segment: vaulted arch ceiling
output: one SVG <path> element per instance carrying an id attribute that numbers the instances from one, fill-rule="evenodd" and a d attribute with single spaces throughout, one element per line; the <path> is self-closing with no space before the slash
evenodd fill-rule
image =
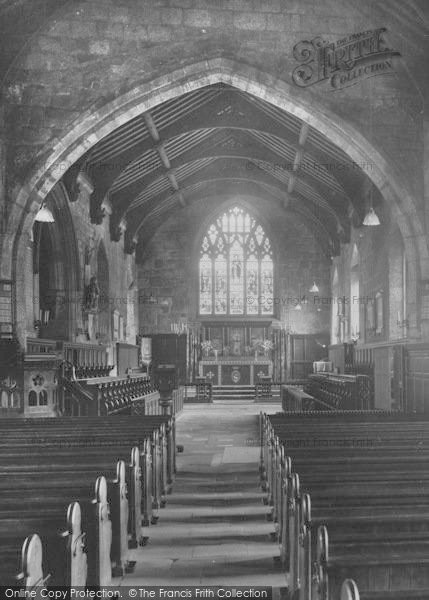
<path id="1" fill-rule="evenodd" d="M 305 123 L 262 100 L 222 84 L 193 92 L 165 103 L 123 125 L 92 148 L 64 179 L 71 190 L 75 184 L 77 171 L 84 170 L 95 184 L 92 200 L 92 217 L 97 220 L 103 200 L 108 198 L 113 208 L 111 223 L 114 236 L 122 218 L 128 221 L 127 239 L 130 247 L 135 236 L 147 238 L 173 210 L 198 200 L 209 193 L 214 196 L 227 190 L 232 194 L 248 189 L 252 195 L 262 194 L 296 214 L 312 227 L 328 249 L 337 248 L 340 240 L 346 240 L 351 219 L 358 224 L 363 216 L 366 174 L 352 163 L 345 153 Z M 328 15 L 339 13 L 350 15 L 350 32 L 358 31 L 361 23 L 372 23 L 387 27 L 392 46 L 401 52 L 403 69 L 397 74 L 422 98 L 426 95 L 428 83 L 426 61 L 429 41 L 427 0 L 388 0 L 381 2 L 362 0 L 358 5 L 352 0 L 323 0 Z M 2 34 L 2 51 L 0 55 L 0 73 L 4 77 L 22 53 L 31 51 L 34 35 L 34 44 L 51 21 L 69 17 L 67 0 L 0 0 L 0 19 Z"/>
<path id="2" fill-rule="evenodd" d="M 368 186 L 365 165 L 356 165 L 346 154 L 313 128 L 296 117 L 252 95 L 223 84 L 202 88 L 166 102 L 126 123 L 95 145 L 65 176 L 65 181 L 71 189 L 79 171 L 85 171 L 94 186 L 91 202 L 91 214 L 94 222 L 102 218 L 102 204 L 108 199 L 112 209 L 111 220 L 112 234 L 115 238 L 122 222 L 126 222 L 128 247 L 138 238 L 147 240 L 174 209 L 197 202 L 201 197 L 248 193 L 265 197 L 301 217 L 316 233 L 328 255 L 336 252 L 340 241 L 346 241 L 351 219 L 359 223 L 365 210 L 364 191 Z"/>

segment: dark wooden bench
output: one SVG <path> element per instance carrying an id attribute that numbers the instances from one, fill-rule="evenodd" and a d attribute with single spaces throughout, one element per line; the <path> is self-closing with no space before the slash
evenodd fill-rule
<path id="1" fill-rule="evenodd" d="M 388 597 L 404 598 L 409 593 L 414 598 L 428 599 L 429 590 L 429 538 L 423 539 L 396 539 L 392 541 L 387 539 L 356 541 L 337 540 L 335 536 L 328 535 L 327 527 L 323 526 L 318 529 L 317 541 L 317 566 L 316 597 L 320 600 L 328 600 L 339 596 L 340 588 L 346 571 L 348 577 L 352 577 L 359 589 L 366 592 L 366 596 L 375 595 L 380 591 L 392 593 Z"/>
<path id="2" fill-rule="evenodd" d="M 289 562 L 292 595 L 297 595 L 301 598 L 338 598 L 340 593 L 340 585 L 344 577 L 352 576 L 367 596 L 375 591 L 362 580 L 362 571 L 354 570 L 349 573 L 339 567 L 339 560 L 329 566 L 311 552 L 311 546 L 315 547 L 315 529 L 328 520 L 341 558 L 341 543 L 366 551 L 365 569 L 381 569 L 374 559 L 376 547 L 380 549 L 388 542 L 403 550 L 402 565 L 412 565 L 411 555 L 423 574 L 428 557 L 426 551 L 429 538 L 429 504 L 428 499 L 429 472 L 427 468 L 429 431 L 427 422 L 407 422 L 401 418 L 392 420 L 387 424 L 379 422 L 379 415 L 371 415 L 364 424 L 346 418 L 344 423 L 340 418 L 316 420 L 289 414 L 286 419 L 278 415 L 270 418 L 270 422 L 260 425 L 264 448 L 261 452 L 262 472 L 267 478 L 268 501 L 274 502 L 274 516 L 279 522 L 279 536 L 282 558 Z M 364 432 L 367 436 L 376 435 L 377 445 L 371 448 L 344 448 L 341 441 L 347 436 L 362 436 Z M 292 467 L 300 474 L 313 500 L 313 514 L 309 516 L 310 497 L 300 492 L 299 476 L 292 472 Z M 429 597 L 429 582 L 421 578 L 422 584 L 414 597 Z M 301 443 L 315 435 L 319 441 L 328 440 L 329 444 L 318 447 Z M 335 573 L 335 584 L 330 595 L 325 595 L 331 567 Z M 419 552 L 407 553 L 411 538 L 420 543 Z M 385 558 L 384 574 L 393 567 Z M 355 555 L 345 553 L 343 557 L 346 564 L 348 559 Z M 311 572 L 311 566 L 316 561 L 317 571 Z M 353 594 L 356 590 L 352 585 L 347 593 Z M 319 583 L 312 588 L 312 578 Z M 352 488 L 344 489 L 352 480 Z M 396 593 L 393 585 L 391 592 Z"/>
<path id="3" fill-rule="evenodd" d="M 22 539 L 33 532 L 39 534 L 44 544 L 46 567 L 51 574 L 51 580 L 57 585 L 64 585 L 62 577 L 67 577 L 64 560 L 64 551 L 60 551 L 59 540 L 60 522 L 65 529 L 66 510 L 70 500 L 78 501 L 82 511 L 82 525 L 86 536 L 87 544 L 92 550 L 88 552 L 90 564 L 89 578 L 93 585 L 99 585 L 102 575 L 96 565 L 100 563 L 100 558 L 106 555 L 112 560 L 112 575 L 120 575 L 129 567 L 128 534 L 129 513 L 125 475 L 125 464 L 120 460 L 117 465 L 115 479 L 105 478 L 100 481 L 96 474 L 101 471 L 81 474 L 76 478 L 74 488 L 70 483 L 70 473 L 67 479 L 70 485 L 64 485 L 60 474 L 49 472 L 50 479 L 56 483 L 55 494 L 47 495 L 43 482 L 47 476 L 42 472 L 30 479 L 17 478 L 0 501 L 0 530 L 2 539 L 8 538 L 8 531 L 15 538 L 18 530 Z M 110 540 L 101 547 L 98 539 L 103 523 L 108 521 L 110 529 Z M 101 498 L 96 507 L 93 502 L 94 488 Z M 106 488 L 104 500 L 104 490 L 97 492 L 99 487 Z M 99 504 L 99 515 L 93 513 Z M 108 583 L 109 579 L 104 573 L 104 581 Z"/>
<path id="4" fill-rule="evenodd" d="M 157 415 L 159 411 L 159 393 L 146 375 L 119 377 L 93 377 L 81 379 L 76 378 L 74 368 L 62 377 L 60 382 L 65 391 L 73 400 L 75 406 L 69 405 L 63 407 L 64 414 L 71 415 L 77 410 L 79 416 L 102 416 L 144 414 L 146 409 L 146 405 L 150 406 L 150 413 L 154 411 L 153 406 L 157 406 Z"/>
<path id="5" fill-rule="evenodd" d="M 175 418 L 168 416 L 122 417 L 111 418 L 87 417 L 83 419 L 76 417 L 68 417 L 60 419 L 8 419 L 13 434 L 8 433 L 8 427 L 3 427 L 0 422 L 0 451 L 1 449 L 1 439 L 7 440 L 10 445 L 14 436 L 18 445 L 24 446 L 26 442 L 24 438 L 28 435 L 27 444 L 34 444 L 41 440 L 48 444 L 44 429 L 52 439 L 56 435 L 61 439 L 67 434 L 67 444 L 72 444 L 72 432 L 75 439 L 75 444 L 83 444 L 86 448 L 94 437 L 106 437 L 106 443 L 110 444 L 109 438 L 117 439 L 122 438 L 132 432 L 136 436 L 134 440 L 130 438 L 131 445 L 139 445 L 148 433 L 153 434 L 151 443 L 156 469 L 160 470 L 162 493 L 168 492 L 176 471 L 175 460 Z M 97 427 L 102 425 L 103 429 L 102 434 L 97 436 Z M 18 427 L 22 434 L 18 437 Z"/>
<path id="6" fill-rule="evenodd" d="M 88 516 L 92 510 L 85 511 L 85 498 L 91 503 L 91 491 L 97 475 L 101 472 L 112 474 L 112 467 L 119 455 L 128 454 L 128 467 L 120 460 L 106 490 L 108 496 L 112 518 L 111 522 L 113 541 L 109 559 L 111 553 L 115 574 L 120 574 L 128 564 L 128 533 L 132 544 L 144 539 L 141 533 L 142 517 L 142 489 L 146 490 L 151 487 L 146 485 L 142 488 L 140 480 L 140 448 L 134 448 L 130 459 L 130 451 L 134 441 L 147 443 L 151 436 L 165 430 L 166 417 L 150 418 L 151 424 L 146 419 L 119 419 L 97 420 L 71 419 L 42 419 L 9 421 L 7 429 L 0 427 L 5 434 L 0 445 L 0 488 L 6 492 L 0 500 L 0 528 L 13 528 L 13 517 L 18 511 L 20 522 L 29 527 L 36 523 L 38 517 L 47 524 L 56 518 L 61 519 L 70 498 L 79 499 L 83 510 L 86 530 L 97 531 L 96 522 L 92 527 Z M 154 455 L 159 454 L 159 468 L 153 464 L 152 472 L 157 473 L 155 485 L 163 494 L 163 484 L 167 479 L 167 436 L 158 435 L 157 439 L 165 441 L 155 449 Z M 94 534 L 87 538 L 93 540 L 93 563 L 102 564 Z M 94 567 L 91 571 L 90 581 L 100 584 L 100 570 Z M 81 446 L 85 438 L 91 440 L 91 446 Z M 31 491 L 31 500 L 24 494 Z M 129 504 L 126 496 L 128 482 Z M 155 495 L 155 505 L 160 504 Z M 175 458 L 170 451 L 170 460 Z M 29 535 L 31 531 L 27 529 L 25 533 Z"/>
<path id="7" fill-rule="evenodd" d="M 326 374 L 309 374 L 307 382 L 304 389 L 307 393 L 320 401 L 319 407 L 314 407 L 323 410 L 322 404 L 326 406 L 326 409 L 367 410 L 373 408 L 372 382 L 368 375 Z"/>
<path id="8" fill-rule="evenodd" d="M 311 410 L 314 406 L 315 399 L 299 387 L 288 385 L 281 385 L 281 398 L 283 411 L 299 412 L 307 410 Z"/>
<path id="9" fill-rule="evenodd" d="M 80 586 L 88 584 L 98 586 L 111 584 L 111 567 L 110 558 L 112 535 L 109 506 L 107 499 L 107 483 L 104 477 L 100 476 L 93 482 L 93 492 L 88 492 L 88 499 L 81 504 L 74 502 L 64 509 L 64 501 L 55 509 L 51 508 L 47 514 L 42 512 L 37 500 L 28 510 L 19 512 L 19 508 L 0 517 L 0 552 L 8 554 L 12 548 L 20 549 L 26 537 L 31 538 L 36 531 L 41 541 L 36 563 L 32 559 L 27 565 L 24 553 L 22 559 L 22 572 L 18 575 L 15 569 L 9 573 L 10 564 L 2 562 L 2 582 L 23 583 L 29 577 L 32 583 L 48 580 L 50 584 Z M 41 564 L 42 574 L 38 571 Z"/>

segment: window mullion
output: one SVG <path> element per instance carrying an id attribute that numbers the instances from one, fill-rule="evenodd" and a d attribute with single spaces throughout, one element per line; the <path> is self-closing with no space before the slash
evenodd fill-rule
<path id="1" fill-rule="evenodd" d="M 229 236 L 228 234 L 227 256 L 226 260 L 227 264 L 227 315 L 230 315 L 230 246 L 231 248 Z"/>
<path id="2" fill-rule="evenodd" d="M 243 241 L 243 267 L 244 271 L 243 276 L 243 314 L 247 316 L 247 249 L 244 240 Z M 243 237 L 244 239 L 244 234 Z"/>
<path id="3" fill-rule="evenodd" d="M 258 306 L 258 315 L 262 315 L 261 305 L 262 293 L 262 289 L 261 268 L 261 262 L 262 260 L 260 250 L 257 255 L 258 257 L 258 296 L 257 300 Z"/>
<path id="4" fill-rule="evenodd" d="M 216 302 L 215 275 L 215 258 L 212 251 L 211 262 L 211 271 L 212 293 L 212 315 L 216 315 L 216 306 L 215 302 Z"/>

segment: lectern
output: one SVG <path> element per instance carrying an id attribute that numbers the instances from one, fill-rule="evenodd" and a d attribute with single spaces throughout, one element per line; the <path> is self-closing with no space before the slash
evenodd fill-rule
<path id="1" fill-rule="evenodd" d="M 160 394 L 160 404 L 164 415 L 172 415 L 172 401 L 173 403 L 172 394 L 173 390 L 177 387 L 177 370 L 175 364 L 158 364 L 155 371 L 156 385 Z"/>

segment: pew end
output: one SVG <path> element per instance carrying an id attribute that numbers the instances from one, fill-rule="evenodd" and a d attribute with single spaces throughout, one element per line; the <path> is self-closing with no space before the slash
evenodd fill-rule
<path id="1" fill-rule="evenodd" d="M 116 466 L 116 476 L 115 480 L 108 482 L 108 499 L 110 504 L 112 527 L 112 545 L 111 549 L 112 569 L 112 577 L 122 576 L 128 566 L 128 522 L 129 512 L 126 477 L 126 470 L 125 461 L 119 460 Z"/>
<path id="2" fill-rule="evenodd" d="M 68 506 L 67 517 L 68 533 L 67 572 L 69 581 L 68 584 L 72 587 L 86 586 L 88 573 L 88 566 L 85 537 L 87 533 L 82 531 L 82 514 L 79 502 L 74 502 Z"/>
<path id="3" fill-rule="evenodd" d="M 353 579 L 346 579 L 342 584 L 340 594 L 340 600 L 360 600 L 360 597 L 357 585 Z"/>
<path id="4" fill-rule="evenodd" d="M 127 481 L 129 494 L 129 498 L 132 500 L 129 504 L 129 517 L 128 528 L 130 535 L 129 548 L 136 548 L 143 545 L 142 524 L 142 486 L 140 460 L 140 452 L 138 447 L 134 446 L 131 451 L 131 462 L 127 469 Z"/>
<path id="5" fill-rule="evenodd" d="M 112 524 L 110 518 L 110 509 L 108 501 L 108 490 L 106 478 L 103 476 L 99 476 L 96 481 L 95 486 L 95 498 L 93 502 L 94 506 L 95 519 L 94 546 L 94 570 L 91 574 L 92 581 L 89 584 L 101 587 L 110 585 L 112 576 L 111 563 L 111 558 L 110 558 L 112 542 Z"/>
<path id="6" fill-rule="evenodd" d="M 32 590 L 36 588 L 44 587 L 49 577 L 44 577 L 43 572 L 43 551 L 41 539 L 37 534 L 34 534 L 26 538 L 22 547 L 22 572 L 18 575 L 17 579 L 22 582 L 26 590 Z"/>

